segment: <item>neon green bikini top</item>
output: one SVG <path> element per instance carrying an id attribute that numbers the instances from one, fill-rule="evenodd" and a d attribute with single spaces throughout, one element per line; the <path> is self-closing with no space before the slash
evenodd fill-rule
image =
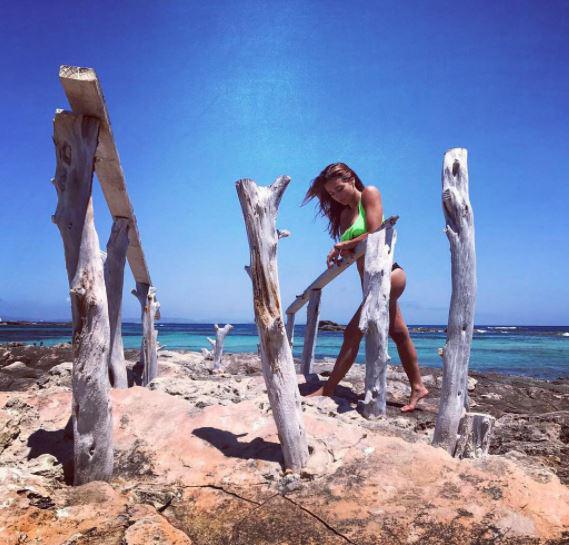
<path id="1" fill-rule="evenodd" d="M 366 217 L 365 210 L 360 199 L 358 206 L 358 216 L 352 225 L 346 229 L 342 235 L 341 234 L 340 241 L 343 242 L 355 238 L 367 232 L 366 221 Z M 382 222 L 385 220 L 383 215 Z"/>
<path id="2" fill-rule="evenodd" d="M 366 232 L 366 217 L 364 208 L 360 199 L 358 203 L 358 216 L 352 225 L 346 229 L 340 238 L 340 241 L 345 241 L 350 240 L 359 236 Z"/>

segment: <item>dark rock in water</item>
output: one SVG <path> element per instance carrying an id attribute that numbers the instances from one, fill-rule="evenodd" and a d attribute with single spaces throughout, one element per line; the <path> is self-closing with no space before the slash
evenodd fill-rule
<path id="1" fill-rule="evenodd" d="M 321 320 L 319 323 L 318 329 L 321 331 L 344 331 L 346 326 L 327 320 Z"/>

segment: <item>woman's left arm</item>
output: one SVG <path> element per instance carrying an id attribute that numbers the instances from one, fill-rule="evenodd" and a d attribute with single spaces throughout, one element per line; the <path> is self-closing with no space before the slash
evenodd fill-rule
<path id="1" fill-rule="evenodd" d="M 361 197 L 366 216 L 366 228 L 367 232 L 353 239 L 336 244 L 335 248 L 341 251 L 344 250 L 350 250 L 356 247 L 359 242 L 367 238 L 368 233 L 372 233 L 381 226 L 383 215 L 383 211 L 381 195 L 378 189 L 373 186 L 367 186 L 362 192 L 362 196 Z"/>

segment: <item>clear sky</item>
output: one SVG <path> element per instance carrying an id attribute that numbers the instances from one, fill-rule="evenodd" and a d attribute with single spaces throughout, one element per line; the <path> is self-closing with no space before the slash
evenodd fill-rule
<path id="1" fill-rule="evenodd" d="M 281 203 L 278 225 L 293 233 L 279 244 L 279 267 L 283 305 L 287 305 L 324 267 L 331 242 L 313 206 L 299 207 L 309 182 L 328 162 L 345 161 L 366 184 L 375 184 L 382 193 L 386 215 L 400 214 L 396 259 L 408 273 L 408 287 L 400 302 L 408 323 L 446 323 L 450 293 L 450 258 L 441 205 L 441 166 L 445 150 L 456 146 L 468 148 L 471 198 L 475 216 L 478 275 L 477 324 L 568 324 L 569 156 L 569 1 L 500 1 L 470 2 L 424 1 L 120 1 L 16 1 L 0 7 L 1 62 L 0 201 L 0 315 L 4 318 L 58 319 L 69 317 L 68 287 L 60 235 L 50 218 L 56 206 L 52 120 L 55 109 L 69 107 L 57 77 L 60 63 L 94 67 L 101 80 L 146 255 L 165 318 L 246 322 L 253 320 L 251 286 L 243 268 L 248 261 L 247 239 L 234 181 L 247 176 L 267 185 L 283 173 L 293 178 Z M 362 298 L 356 271 L 351 269 L 323 292 L 321 317 L 346 323 Z M 111 220 L 96 180 L 94 186 L 96 222 L 102 248 L 107 243 Z M 134 280 L 127 272 L 123 317 L 138 317 L 138 303 L 130 293 Z"/>

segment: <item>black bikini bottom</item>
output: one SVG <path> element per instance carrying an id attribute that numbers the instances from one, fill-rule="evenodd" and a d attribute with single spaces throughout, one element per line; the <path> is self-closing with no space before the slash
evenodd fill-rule
<path id="1" fill-rule="evenodd" d="M 402 269 L 403 271 L 403 269 L 397 262 L 393 262 L 392 267 L 392 271 L 396 270 L 397 269 Z"/>

